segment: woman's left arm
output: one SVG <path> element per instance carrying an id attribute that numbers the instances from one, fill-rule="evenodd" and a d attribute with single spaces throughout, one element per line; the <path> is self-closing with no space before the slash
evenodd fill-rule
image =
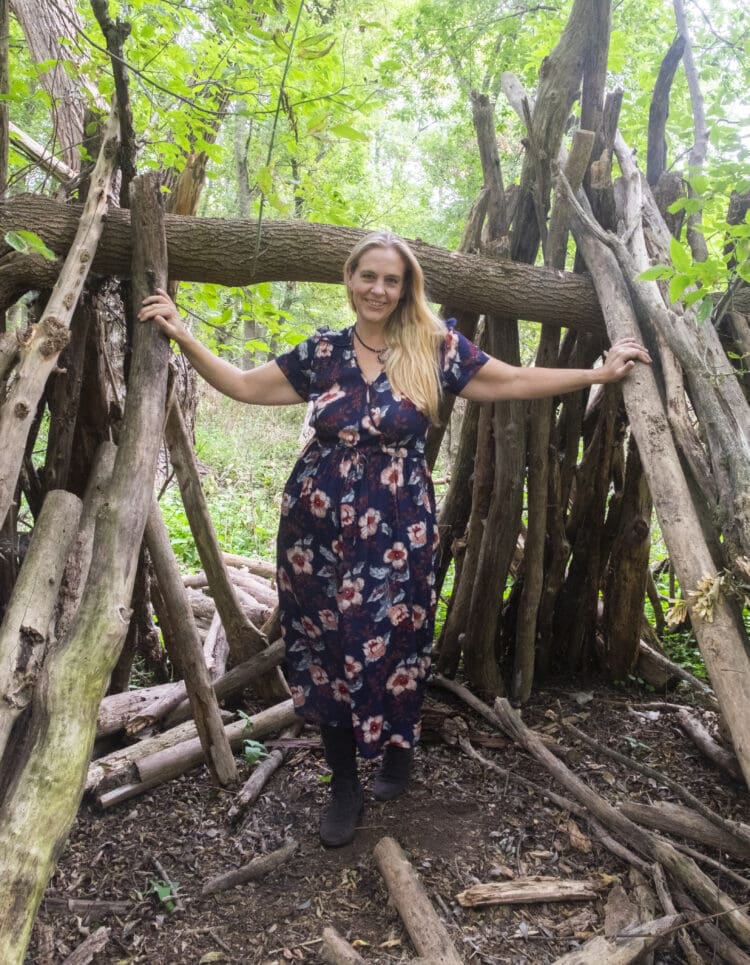
<path id="1" fill-rule="evenodd" d="M 512 366 L 492 357 L 481 367 L 460 393 L 461 397 L 478 402 L 532 399 L 556 396 L 589 387 L 594 384 L 616 382 L 626 377 L 639 361 L 648 364 L 652 362 L 649 353 L 635 338 L 625 338 L 615 342 L 605 355 L 604 365 L 594 369 L 543 368 L 539 367 Z"/>

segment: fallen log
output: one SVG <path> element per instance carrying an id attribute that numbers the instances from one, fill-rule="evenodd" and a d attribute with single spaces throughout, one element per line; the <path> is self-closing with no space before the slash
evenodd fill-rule
<path id="1" fill-rule="evenodd" d="M 677 719 L 681 728 L 703 754 L 715 765 L 726 774 L 735 779 L 742 780 L 742 773 L 736 758 L 734 754 L 716 742 L 702 723 L 696 716 L 685 708 L 677 713 Z"/>
<path id="2" fill-rule="evenodd" d="M 144 793 L 164 782 L 185 772 L 202 763 L 203 755 L 200 741 L 195 735 L 178 742 L 172 741 L 168 746 L 155 750 L 145 755 L 141 754 L 121 764 L 117 771 L 123 779 L 117 786 L 100 794 L 98 803 L 105 809 Z M 236 750 L 246 739 L 261 739 L 293 723 L 296 717 L 290 700 L 261 712 L 246 720 L 236 721 L 226 725 L 225 730 L 230 745 Z M 188 734 L 196 735 L 195 726 L 190 721 Z M 159 737 L 163 738 L 174 732 L 169 731 Z M 112 783 L 111 775 L 106 783 L 111 787 Z"/>
<path id="3" fill-rule="evenodd" d="M 205 884 L 201 892 L 202 896 L 208 896 L 254 880 L 263 879 L 287 861 L 297 849 L 298 843 L 291 839 L 282 847 L 270 853 L 257 857 L 247 864 L 212 879 Z"/>
<path id="4" fill-rule="evenodd" d="M 223 700 L 241 693 L 253 680 L 279 664 L 283 660 L 285 652 L 283 641 L 277 640 L 262 652 L 224 674 L 213 684 L 217 699 Z M 143 713 L 144 718 L 148 715 L 150 724 L 166 716 L 165 724 L 168 729 L 190 718 L 191 711 L 189 702 L 186 698 L 186 690 L 184 681 L 179 681 L 167 686 L 173 689 L 156 696 L 156 700 Z"/>
<path id="5" fill-rule="evenodd" d="M 375 846 L 374 853 L 376 864 L 385 881 L 392 901 L 399 913 L 418 955 L 436 965 L 460 965 L 461 959 L 444 924 L 437 914 L 411 864 L 397 842 L 392 837 L 384 837 Z"/>
<path id="6" fill-rule="evenodd" d="M 600 886 L 591 881 L 534 876 L 536 877 L 518 878 L 511 881 L 475 884 L 456 895 L 456 900 L 464 907 L 474 907 L 499 904 L 521 904 L 547 902 L 592 900 L 599 897 Z"/>
<path id="7" fill-rule="evenodd" d="M 277 666 L 283 661 L 285 654 L 285 648 L 282 640 L 276 640 L 263 651 L 229 671 L 214 684 L 214 689 L 219 699 L 226 699 L 239 694 L 252 682 L 258 679 L 270 669 Z M 184 700 L 174 710 L 169 713 L 165 721 L 166 727 L 173 727 L 176 723 L 186 720 L 190 714 L 189 702 Z"/>
<path id="8" fill-rule="evenodd" d="M 750 859 L 750 847 L 744 837 L 737 837 L 726 828 L 720 828 L 701 814 L 685 806 L 670 802 L 660 802 L 649 805 L 627 799 L 623 799 L 618 805 L 620 810 L 625 816 L 641 825 L 691 840 L 708 847 L 731 855 L 742 860 Z M 750 826 L 742 825 L 744 832 L 750 832 Z"/>
<path id="9" fill-rule="evenodd" d="M 231 553 L 223 552 L 223 558 L 225 563 L 232 568 L 245 569 L 250 573 L 263 578 L 269 581 L 275 581 L 277 576 L 276 565 L 257 557 L 247 557 Z"/>
<path id="10" fill-rule="evenodd" d="M 145 688 L 108 695 L 101 702 L 97 718 L 97 738 L 110 735 L 125 729 L 129 722 L 138 719 L 142 712 L 157 701 L 180 688 L 181 682 L 161 684 Z M 179 701 L 183 700 L 186 692 L 182 689 L 179 696 Z"/>
<path id="11" fill-rule="evenodd" d="M 323 930 L 321 955 L 326 965 L 366 965 L 365 961 L 356 951 L 334 928 L 329 926 Z"/>
<path id="12" fill-rule="evenodd" d="M 86 916 L 126 915 L 133 909 L 133 903 L 129 901 L 106 900 L 100 899 L 88 899 L 66 898 L 62 896 L 45 895 L 44 903 L 52 908 L 64 909 L 75 915 Z"/>
<path id="13" fill-rule="evenodd" d="M 33 531 L 30 544 L 0 628 L 0 760 L 3 755 L 15 721 L 29 704 L 50 636 L 50 629 L 69 549 L 76 535 L 81 509 L 81 501 L 71 493 L 56 490 L 48 493 Z"/>
<path id="14" fill-rule="evenodd" d="M 641 961 L 646 954 L 660 945 L 677 928 L 685 921 L 685 916 L 681 914 L 666 916 L 645 924 L 637 923 L 627 930 L 620 933 L 616 938 L 610 939 L 603 936 L 596 936 L 581 947 L 562 956 L 555 960 L 554 965 L 628 965 Z"/>
<path id="15" fill-rule="evenodd" d="M 190 720 L 161 733 L 141 740 L 121 748 L 93 761 L 89 765 L 84 789 L 85 794 L 111 787 L 136 778 L 135 763 L 139 758 L 154 753 L 158 750 L 195 737 L 197 733 L 194 722 Z"/>
<path id="16" fill-rule="evenodd" d="M 189 599 L 196 623 L 203 634 L 207 632 L 210 626 L 216 609 L 214 601 L 200 590 L 192 588 L 185 584 Z"/>
<path id="17" fill-rule="evenodd" d="M 693 689 L 704 697 L 711 706 L 718 708 L 718 702 L 712 688 L 704 682 L 660 653 L 643 640 L 639 642 L 639 659 L 643 657 L 660 668 L 671 677 L 677 677 L 686 683 Z"/>
<path id="18" fill-rule="evenodd" d="M 163 781 L 179 775 L 202 762 L 202 748 L 198 738 L 194 738 L 136 760 L 136 767 L 142 782 L 150 782 L 157 778 Z M 297 720 L 291 700 L 287 700 L 248 718 L 228 724 L 225 728 L 226 737 L 233 748 L 240 746 L 243 741 L 249 739 L 258 740 L 293 724 Z"/>
<path id="19" fill-rule="evenodd" d="M 230 578 L 235 586 L 241 588 L 250 597 L 266 607 L 269 611 L 278 605 L 278 592 L 266 581 L 245 571 L 229 568 Z"/>
<path id="20" fill-rule="evenodd" d="M 348 254 L 367 232 L 359 229 L 289 220 L 264 220 L 261 226 L 252 221 L 167 215 L 165 220 L 169 249 L 170 276 L 174 279 L 240 286 L 275 280 L 299 280 L 341 284 L 343 266 Z M 589 279 L 581 275 L 493 259 L 475 254 L 462 254 L 414 241 L 413 248 L 426 276 L 426 285 L 433 300 L 470 310 L 602 333 L 602 311 Z M 69 250 L 81 210 L 37 195 L 16 195 L 0 205 L 0 238 L 8 231 L 22 229 L 35 231 L 55 251 Z M 104 232 L 92 269 L 101 274 L 127 276 L 130 269 L 131 234 L 130 211 L 112 208 L 108 213 Z M 42 287 L 39 276 L 46 266 L 20 257 L 11 272 L 0 278 L 0 306 L 18 298 L 26 289 Z"/>

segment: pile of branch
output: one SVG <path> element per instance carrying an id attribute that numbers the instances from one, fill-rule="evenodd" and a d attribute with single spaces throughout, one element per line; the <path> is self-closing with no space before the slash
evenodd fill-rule
<path id="1" fill-rule="evenodd" d="M 600 937 L 558 961 L 583 965 L 605 961 L 630 962 L 674 933 L 689 963 L 700 962 L 689 932 L 692 927 L 720 959 L 750 965 L 750 920 L 744 903 L 738 903 L 717 885 L 717 878 L 703 871 L 699 865 L 721 873 L 719 879 L 739 888 L 745 897 L 750 889 L 750 881 L 726 865 L 732 859 L 747 861 L 750 827 L 716 813 L 695 797 L 679 782 L 592 739 L 566 719 L 560 721 L 564 730 L 598 756 L 613 760 L 648 777 L 654 786 L 666 788 L 681 801 L 643 804 L 628 800 L 612 803 L 588 785 L 561 760 L 561 747 L 528 727 L 506 699 L 497 698 L 493 708 L 481 703 L 462 686 L 437 676 L 436 682 L 461 698 L 537 760 L 559 784 L 563 794 L 544 787 L 483 757 L 463 735 L 457 739 L 462 750 L 486 769 L 499 775 L 504 781 L 513 780 L 552 802 L 565 812 L 588 822 L 592 834 L 611 852 L 631 866 L 631 875 L 642 875 L 651 880 L 665 917 L 625 929 L 614 944 L 608 936 Z M 701 851 L 699 846 L 716 854 L 723 860 Z M 685 721 L 691 714 L 686 710 L 679 712 Z"/>

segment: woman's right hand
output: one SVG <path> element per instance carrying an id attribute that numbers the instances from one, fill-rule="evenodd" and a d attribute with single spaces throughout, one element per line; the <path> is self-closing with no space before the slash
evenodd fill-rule
<path id="1" fill-rule="evenodd" d="M 138 317 L 139 321 L 152 321 L 166 336 L 179 342 L 181 337 L 187 335 L 188 331 L 174 303 L 163 289 L 157 288 L 155 293 L 144 298 Z"/>

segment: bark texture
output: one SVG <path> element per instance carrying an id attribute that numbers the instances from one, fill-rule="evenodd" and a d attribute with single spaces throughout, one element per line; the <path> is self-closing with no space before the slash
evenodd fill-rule
<path id="1" fill-rule="evenodd" d="M 97 709 L 124 638 L 137 560 L 151 498 L 164 413 L 168 351 L 164 339 L 148 326 L 137 326 L 133 354 L 129 400 L 108 497 L 108 510 L 99 517 L 91 570 L 97 577 L 88 581 L 81 603 L 67 636 L 46 663 L 33 699 L 31 722 L 26 736 L 24 757 L 13 774 L 7 776 L 8 787 L 0 808 L 0 868 L 6 886 L 0 895 L 0 960 L 9 965 L 21 965 L 36 911 L 79 804 L 95 732 Z M 160 216 L 160 196 L 155 178 L 147 178 L 132 200 L 138 237 L 133 256 L 134 303 L 138 304 L 154 284 L 166 285 L 166 250 Z M 39 787 L 55 790 L 40 796 Z"/>
<path id="2" fill-rule="evenodd" d="M 350 251 L 366 232 L 357 229 L 295 221 L 264 221 L 261 227 L 260 253 L 256 262 L 254 242 L 257 226 L 252 222 L 167 215 L 165 220 L 169 249 L 170 278 L 238 286 L 262 282 L 297 280 L 342 283 L 343 265 Z M 590 281 L 580 276 L 506 262 L 499 263 L 479 254 L 459 254 L 414 240 L 413 247 L 425 272 L 430 298 L 477 312 L 490 312 L 598 332 L 602 332 L 602 315 Z M 0 204 L 0 234 L 22 227 L 37 232 L 54 251 L 65 252 L 72 243 L 79 217 L 75 207 L 24 194 Z M 129 212 L 110 209 L 93 268 L 98 274 L 128 275 L 131 238 Z M 54 281 L 55 274 L 41 260 L 22 257 L 0 262 L 0 304 L 13 300 L 30 288 Z"/>

